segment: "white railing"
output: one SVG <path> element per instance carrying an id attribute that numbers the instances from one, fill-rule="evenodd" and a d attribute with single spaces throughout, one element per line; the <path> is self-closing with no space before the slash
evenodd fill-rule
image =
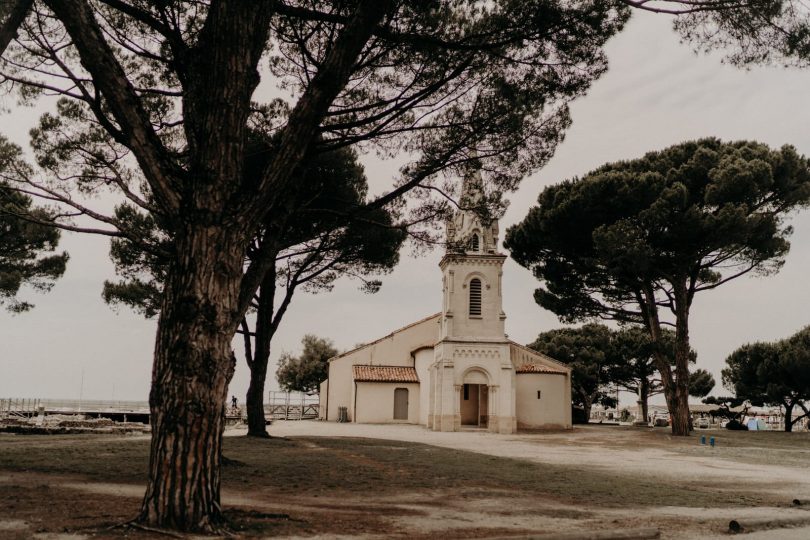
<path id="1" fill-rule="evenodd" d="M 37 414 L 42 401 L 37 398 L 0 398 L 0 417 L 11 417 L 9 416 L 24 417 L 33 416 Z"/>
<path id="2" fill-rule="evenodd" d="M 265 409 L 266 413 L 274 419 L 295 420 L 318 418 L 319 406 L 319 395 L 311 395 L 301 392 L 270 391 Z"/>

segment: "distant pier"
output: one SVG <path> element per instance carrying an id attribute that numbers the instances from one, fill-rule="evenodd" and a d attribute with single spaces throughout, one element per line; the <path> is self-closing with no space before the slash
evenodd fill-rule
<path id="1" fill-rule="evenodd" d="M 42 412 L 45 416 L 60 415 L 82 415 L 88 418 L 105 418 L 118 422 L 132 422 L 149 424 L 150 411 L 148 401 L 66 400 L 31 398 L 0 398 L 0 418 L 31 418 L 37 416 Z M 318 417 L 319 399 L 317 395 L 312 396 L 299 392 L 288 392 L 270 391 L 265 406 L 265 416 L 268 423 L 274 420 L 294 420 L 313 419 Z M 226 422 L 235 424 L 245 418 L 245 407 L 228 407 L 226 409 Z"/>
<path id="2" fill-rule="evenodd" d="M 12 417 L 29 418 L 39 415 L 41 410 L 46 416 L 57 415 L 83 415 L 89 418 L 106 418 L 118 422 L 132 422 L 149 424 L 149 403 L 145 401 L 113 401 L 91 400 L 62 400 L 31 398 L 0 398 L 0 417 Z"/>

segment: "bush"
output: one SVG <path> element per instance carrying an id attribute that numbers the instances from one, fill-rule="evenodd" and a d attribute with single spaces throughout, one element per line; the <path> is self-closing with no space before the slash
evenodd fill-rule
<path id="1" fill-rule="evenodd" d="M 572 406 L 572 424 L 587 424 L 589 420 L 583 408 L 580 407 Z"/>
<path id="2" fill-rule="evenodd" d="M 747 426 L 735 419 L 736 420 L 731 420 L 725 425 L 726 429 L 731 430 L 748 430 Z"/>

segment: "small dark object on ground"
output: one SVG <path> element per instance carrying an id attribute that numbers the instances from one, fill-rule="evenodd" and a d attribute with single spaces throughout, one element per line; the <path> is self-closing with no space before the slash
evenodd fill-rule
<path id="1" fill-rule="evenodd" d="M 522 540 L 652 540 L 660 538 L 660 531 L 656 528 L 641 528 L 637 529 L 625 529 L 590 531 L 580 531 L 568 533 L 564 532 L 560 533 L 544 533 L 517 537 L 513 536 L 505 537 L 490 537 L 490 540 L 506 540 L 518 538 Z"/>
<path id="2" fill-rule="evenodd" d="M 792 503 L 794 506 L 802 506 L 803 504 L 803 502 L 799 499 L 794 499 L 793 498 Z"/>
<path id="3" fill-rule="evenodd" d="M 800 526 L 804 527 L 810 524 L 810 516 L 793 516 L 791 517 L 776 517 L 761 519 L 746 519 L 741 522 L 737 520 L 730 520 L 728 531 L 731 534 L 737 534 L 776 529 L 781 529 Z"/>

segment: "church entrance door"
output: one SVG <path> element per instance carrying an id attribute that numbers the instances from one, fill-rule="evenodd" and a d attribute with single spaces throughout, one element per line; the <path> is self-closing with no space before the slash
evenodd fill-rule
<path id="1" fill-rule="evenodd" d="M 464 384 L 462 390 L 460 412 L 462 425 L 482 427 L 487 427 L 488 415 L 488 387 L 484 384 Z"/>

